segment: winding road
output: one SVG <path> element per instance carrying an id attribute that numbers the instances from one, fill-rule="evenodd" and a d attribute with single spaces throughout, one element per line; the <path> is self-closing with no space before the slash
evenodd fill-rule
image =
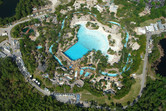
<path id="1" fill-rule="evenodd" d="M 11 44 L 12 52 L 13 50 L 13 55 L 21 57 L 19 56 L 22 56 L 18 53 L 16 53 L 16 52 L 13 42 L 12 44 L 13 39 L 11 35 L 11 30 L 17 25 L 31 20 L 36 18 L 40 18 L 46 14 L 41 14 L 43 15 L 36 16 L 32 18 L 24 19 L 26 20 L 19 21 L 16 23 L 6 28 L 0 28 L 1 32 L 5 32 L 5 30 L 8 34 L 9 42 Z"/>
<path id="2" fill-rule="evenodd" d="M 149 41 L 151 37 L 151 35 L 152 34 L 148 33 L 146 35 L 146 51 L 144 59 L 143 71 L 142 75 L 141 84 L 141 88 L 139 94 L 139 96 L 142 96 L 142 92 L 144 87 L 145 87 L 146 77 L 147 70 L 148 56 L 148 51 Z"/>
<path id="3" fill-rule="evenodd" d="M 22 58 L 21 52 L 20 51 L 16 51 L 16 50 L 15 46 L 16 47 L 13 43 L 13 39 L 14 40 L 11 35 L 11 32 L 12 28 L 13 28 L 17 25 L 31 20 L 35 18 L 40 18 L 46 14 L 41 14 L 43 15 L 36 16 L 32 18 L 24 19 L 26 20 L 19 21 L 16 23 L 6 28 L 0 28 L 1 33 L 2 32 L 5 32 L 5 30 L 8 34 L 9 43 L 11 44 L 12 52 L 12 57 L 18 58 L 21 57 Z M 50 94 L 51 93 L 42 89 L 37 85 L 30 79 L 29 80 L 26 76 L 25 80 L 26 78 L 30 84 L 37 89 L 37 90 L 45 95 L 49 96 Z"/>

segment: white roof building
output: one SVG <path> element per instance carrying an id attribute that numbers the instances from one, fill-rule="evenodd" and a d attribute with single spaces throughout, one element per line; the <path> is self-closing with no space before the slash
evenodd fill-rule
<path id="1" fill-rule="evenodd" d="M 4 51 L 8 53 L 10 53 L 10 50 L 6 48 L 4 48 Z"/>
<path id="2" fill-rule="evenodd" d="M 145 27 L 147 31 L 152 32 L 154 31 L 154 27 L 152 26 L 147 26 Z"/>
<path id="3" fill-rule="evenodd" d="M 102 8 L 98 5 L 95 6 L 100 13 L 103 12 L 103 8 Z"/>
<path id="4" fill-rule="evenodd" d="M 76 70 L 75 75 L 74 77 L 77 78 L 77 72 Z"/>
<path id="5" fill-rule="evenodd" d="M 112 12 L 116 13 L 119 6 L 114 4 L 113 2 L 110 6 L 110 10 L 109 8 L 110 12 Z"/>
<path id="6" fill-rule="evenodd" d="M 140 35 L 143 34 L 147 33 L 146 32 L 145 28 L 143 27 L 138 27 L 137 30 Z"/>
<path id="7" fill-rule="evenodd" d="M 158 30 L 157 23 L 155 24 L 153 24 L 155 30 L 157 31 Z"/>
<path id="8" fill-rule="evenodd" d="M 6 33 L 2 33 L 2 36 L 7 36 L 9 34 Z"/>

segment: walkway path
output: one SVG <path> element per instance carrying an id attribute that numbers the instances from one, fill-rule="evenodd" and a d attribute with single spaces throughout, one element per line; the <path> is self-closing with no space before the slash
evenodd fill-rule
<path id="1" fill-rule="evenodd" d="M 29 18 L 22 21 L 19 21 L 16 23 L 6 28 L 0 28 L 0 30 L 4 32 L 5 31 L 7 31 L 9 39 L 9 43 L 11 44 L 12 52 L 13 50 L 13 55 L 20 56 L 22 56 L 20 54 L 16 53 L 14 46 L 13 42 L 12 44 L 13 39 L 11 35 L 11 31 L 13 27 L 14 28 L 16 25 L 32 20 Z M 40 18 L 46 14 L 42 14 L 44 15 L 40 15 L 32 18 Z"/>
<path id="2" fill-rule="evenodd" d="M 139 96 L 141 96 L 142 95 L 142 91 L 145 86 L 146 78 L 147 69 L 148 57 L 148 50 L 149 42 L 151 35 L 152 34 L 146 34 L 147 39 L 146 44 L 146 51 L 144 59 L 144 63 L 142 76 L 141 85 L 141 90 L 140 88 Z"/>

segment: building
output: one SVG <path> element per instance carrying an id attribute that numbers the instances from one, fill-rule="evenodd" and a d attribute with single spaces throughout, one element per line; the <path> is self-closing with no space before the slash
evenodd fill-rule
<path id="1" fill-rule="evenodd" d="M 117 13 L 118 6 L 113 3 L 110 5 L 109 11 L 112 12 Z"/>
<path id="2" fill-rule="evenodd" d="M 139 27 L 134 30 L 136 31 L 138 35 L 146 34 L 146 30 L 145 27 Z"/>
<path id="3" fill-rule="evenodd" d="M 153 32 L 154 31 L 154 27 L 152 26 L 145 26 L 146 30 L 149 32 Z"/>
<path id="4" fill-rule="evenodd" d="M 155 24 L 153 24 L 155 31 L 158 31 L 157 23 Z"/>
<path id="5" fill-rule="evenodd" d="M 6 48 L 3 48 L 5 52 L 10 53 L 10 50 Z"/>
<path id="6" fill-rule="evenodd" d="M 98 5 L 95 6 L 100 13 L 103 12 L 103 8 L 102 8 Z"/>
<path id="7" fill-rule="evenodd" d="M 73 5 L 75 8 L 76 11 L 78 9 L 81 8 L 81 4 L 85 4 L 85 1 L 81 0 L 76 0 L 74 4 Z"/>
<path id="8" fill-rule="evenodd" d="M 160 30 L 164 30 L 163 23 L 162 25 L 161 21 L 156 22 L 158 23 L 158 26 Z"/>
<path id="9" fill-rule="evenodd" d="M 0 58 L 3 58 L 7 56 L 5 53 L 1 52 L 0 53 Z"/>
<path id="10" fill-rule="evenodd" d="M 5 32 L 6 33 L 2 33 L 2 36 L 7 36 L 9 34 Z"/>

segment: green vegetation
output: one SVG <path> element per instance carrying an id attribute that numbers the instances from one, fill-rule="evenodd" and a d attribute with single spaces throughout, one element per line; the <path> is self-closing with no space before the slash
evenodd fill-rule
<path id="1" fill-rule="evenodd" d="M 0 0 L 0 5 L 4 4 L 3 3 L 3 0 Z"/>
<path id="2" fill-rule="evenodd" d="M 158 44 L 161 39 L 163 39 L 166 34 L 166 33 L 163 33 L 159 35 L 153 35 L 152 37 L 154 48 L 153 46 L 152 52 L 149 56 L 148 60 L 150 64 L 151 63 L 154 63 L 160 56 L 160 52 L 158 48 Z"/>
<path id="3" fill-rule="evenodd" d="M 128 75 L 127 77 L 123 76 L 124 78 L 122 80 L 122 84 L 124 85 L 121 90 L 116 89 L 117 91 L 115 96 L 113 96 L 117 99 L 119 99 L 123 97 L 128 94 L 131 89 L 132 84 L 136 83 L 135 82 L 135 79 L 132 78 Z"/>
<path id="4" fill-rule="evenodd" d="M 31 14 L 32 12 L 32 8 L 35 7 L 37 8 L 41 6 L 44 6 L 45 4 L 44 0 L 25 0 L 27 1 L 23 0 L 19 0 L 19 3 L 17 5 L 15 11 L 16 9 L 16 14 L 12 17 L 2 18 L 4 19 L 0 18 L 0 25 L 4 25 L 14 21 L 17 20 L 18 20 L 23 17 L 27 17 L 26 16 Z"/>
<path id="5" fill-rule="evenodd" d="M 32 53 L 32 49 L 35 50 L 36 48 L 37 43 L 36 45 L 35 42 L 31 42 L 31 40 L 27 37 L 24 38 L 26 39 L 21 39 L 20 42 L 20 49 L 22 53 L 23 60 L 25 64 L 25 65 L 30 73 L 33 73 L 35 70 L 37 66 L 37 64 L 34 54 Z"/>
<path id="6" fill-rule="evenodd" d="M 132 106 L 130 106 L 125 110 L 128 111 L 133 111 L 138 110 L 136 111 L 149 110 L 147 111 L 154 110 L 152 111 L 157 110 L 163 110 L 164 111 L 166 108 L 166 92 L 165 88 L 166 84 L 166 78 L 164 77 L 160 77 L 160 78 L 155 80 L 155 81 L 150 79 L 150 78 L 147 79 L 147 83 L 146 86 L 143 91 L 143 95 L 139 99 L 139 101 Z"/>
<path id="7" fill-rule="evenodd" d="M 132 85 L 130 90 L 128 94 L 123 97 L 119 99 L 117 99 L 113 98 L 113 102 L 116 103 L 120 103 L 124 106 L 128 104 L 130 101 L 130 103 L 138 96 L 140 89 L 141 85 L 140 84 L 140 80 L 138 79 L 136 79 L 136 82 Z"/>
<path id="8" fill-rule="evenodd" d="M 141 35 L 141 36 L 136 35 L 134 36 L 139 38 L 140 39 L 136 42 L 138 42 L 138 45 L 139 43 L 141 47 L 137 50 L 133 51 L 131 49 L 126 49 L 125 47 L 122 51 L 122 54 L 125 56 L 122 56 L 120 62 L 117 64 L 114 65 L 118 65 L 119 70 L 120 68 L 121 70 L 126 63 L 127 59 L 129 53 L 131 53 L 131 57 L 129 58 L 132 58 L 133 62 L 132 65 L 130 64 L 128 64 L 132 66 L 129 68 L 131 69 L 125 72 L 123 72 L 122 77 L 123 75 L 123 79 L 121 80 L 123 85 L 124 85 L 121 90 L 118 91 L 118 89 L 116 94 L 115 97 L 117 99 L 119 99 L 123 97 L 128 94 L 131 89 L 132 84 L 136 83 L 135 82 L 135 80 L 129 76 L 131 75 L 130 74 L 134 73 L 139 69 L 141 62 L 142 58 L 141 60 L 141 55 L 145 53 L 146 43 L 146 39 L 145 35 Z M 132 53 L 130 52 L 132 51 Z"/>
<path id="9" fill-rule="evenodd" d="M 70 86 L 66 85 L 59 86 L 59 85 L 55 87 L 56 92 L 63 93 L 69 93 L 70 89 Z"/>
<path id="10" fill-rule="evenodd" d="M 5 40 L 8 39 L 8 36 L 0 36 L 0 43 Z"/>
<path id="11" fill-rule="evenodd" d="M 140 18 L 139 13 L 143 11 L 145 7 L 145 2 L 146 1 L 142 0 L 139 2 L 128 0 L 116 0 L 114 1 L 116 5 L 122 5 L 122 7 L 118 9 L 117 15 L 118 17 L 122 17 L 124 18 L 120 20 L 121 25 L 125 25 L 127 30 L 130 32 L 133 32 L 132 29 L 137 26 L 140 26 L 141 23 L 146 21 L 150 19 L 153 19 L 161 17 L 161 16 L 166 17 L 166 13 L 165 11 L 166 5 L 163 5 L 165 6 L 155 9 L 157 8 L 153 7 L 152 6 L 151 13 L 150 15 L 146 15 L 141 17 Z M 132 21 L 136 22 L 136 25 L 132 24 L 129 23 Z M 166 4 L 166 0 L 165 3 Z"/>
<path id="12" fill-rule="evenodd" d="M 87 22 L 86 27 L 90 27 L 94 29 L 98 29 L 100 27 L 96 24 L 98 23 L 95 23 Z"/>
<path id="13" fill-rule="evenodd" d="M 32 24 L 35 24 L 35 23 L 40 23 L 40 21 L 38 19 L 32 19 L 32 20 L 24 23 L 21 23 L 21 24 L 15 26 L 15 27 L 12 29 L 12 31 L 11 31 L 12 33 L 11 33 L 12 37 L 14 37 L 14 38 L 20 38 L 22 35 L 26 35 L 26 34 L 22 34 L 21 32 L 23 32 L 24 31 L 24 29 L 26 26 L 32 25 Z M 29 34 L 29 33 L 28 34 Z M 29 36 L 29 35 L 28 36 Z"/>
<path id="14" fill-rule="evenodd" d="M 83 91 L 85 89 L 91 93 L 93 95 L 99 97 L 103 96 L 103 91 L 102 90 L 98 90 L 97 87 L 95 87 L 91 82 L 90 84 L 89 79 L 85 79 L 87 80 L 84 80 L 84 86 L 83 87 L 79 87 L 79 88 L 75 85 L 73 88 L 73 92 L 75 93 Z"/>
<path id="15" fill-rule="evenodd" d="M 93 101 L 91 100 L 98 102 L 96 103 L 102 104 L 106 103 L 109 104 L 109 102 L 106 102 L 107 98 L 108 97 L 102 96 L 100 96 L 100 97 L 92 95 L 89 91 L 85 90 L 81 90 L 83 91 L 79 92 L 81 95 L 81 100 L 84 101 Z"/>
<path id="16" fill-rule="evenodd" d="M 20 111 L 29 110 L 27 111 L 36 110 L 47 110 L 62 111 L 66 111 L 70 110 L 75 111 L 82 111 L 89 110 L 93 111 L 97 110 L 93 108 L 89 108 L 77 107 L 74 105 L 59 103 L 61 102 L 56 101 L 56 99 L 49 96 L 42 97 L 33 87 L 25 82 L 23 77 L 21 73 L 19 71 L 16 64 L 15 63 L 11 58 L 2 59 L 0 58 L 0 100 L 0 109 L 1 111 L 8 110 L 15 110 Z"/>

